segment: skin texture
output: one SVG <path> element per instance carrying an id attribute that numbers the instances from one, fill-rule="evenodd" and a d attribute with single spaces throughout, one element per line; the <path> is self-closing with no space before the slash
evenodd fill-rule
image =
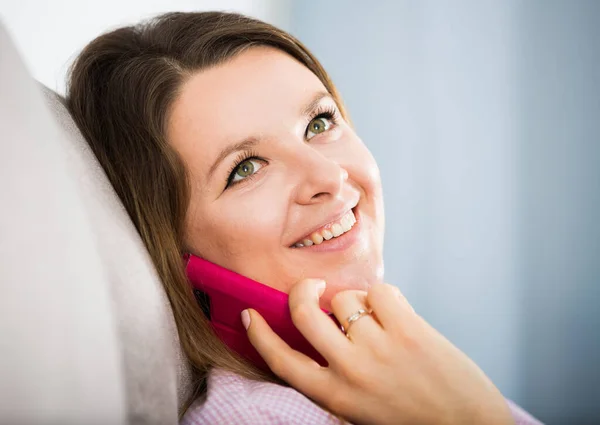
<path id="1" fill-rule="evenodd" d="M 185 243 L 191 252 L 217 264 L 285 292 L 303 277 L 320 278 L 329 282 L 321 301 L 322 308 L 329 308 L 333 295 L 343 289 L 364 289 L 382 280 L 383 210 L 382 191 L 378 168 L 371 154 L 347 122 L 336 112 L 333 120 L 318 121 L 328 130 L 307 133 L 307 128 L 316 114 L 329 110 L 338 111 L 335 102 L 327 95 L 307 115 L 302 112 L 314 99 L 327 93 L 321 81 L 304 66 L 283 52 L 267 47 L 253 47 L 218 66 L 192 75 L 183 85 L 171 111 L 168 123 L 168 139 L 184 160 L 191 182 L 191 201 L 186 220 Z M 301 238 L 356 205 L 360 225 L 353 229 L 352 239 L 341 249 L 325 251 L 326 242 L 319 248 L 290 248 Z M 226 189 L 228 175 L 245 151 L 261 159 L 251 160 L 255 173 Z M 255 145 L 229 155 L 209 173 L 221 151 L 243 141 L 252 141 Z"/>

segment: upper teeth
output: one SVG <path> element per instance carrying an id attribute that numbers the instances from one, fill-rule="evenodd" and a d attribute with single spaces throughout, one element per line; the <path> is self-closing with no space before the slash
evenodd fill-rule
<path id="1" fill-rule="evenodd" d="M 314 232 L 306 238 L 293 245 L 294 247 L 299 248 L 307 246 L 318 245 L 327 240 L 338 237 L 347 232 L 353 227 L 356 222 L 355 216 L 352 210 L 351 210 L 338 220 L 328 224 L 321 229 Z"/>

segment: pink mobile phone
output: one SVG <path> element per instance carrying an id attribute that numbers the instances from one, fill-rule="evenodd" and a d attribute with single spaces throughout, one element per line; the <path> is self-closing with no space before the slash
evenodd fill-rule
<path id="1" fill-rule="evenodd" d="M 251 344 L 241 321 L 240 313 L 248 307 L 258 311 L 271 327 L 290 347 L 307 355 L 323 366 L 327 365 L 326 361 L 312 346 L 297 329 L 292 322 L 288 304 L 288 295 L 277 290 L 191 254 L 187 254 L 183 257 L 186 261 L 186 274 L 193 287 L 196 298 L 219 338 L 231 349 L 263 370 L 268 370 L 268 366 Z M 339 325 L 331 313 L 331 318 Z"/>

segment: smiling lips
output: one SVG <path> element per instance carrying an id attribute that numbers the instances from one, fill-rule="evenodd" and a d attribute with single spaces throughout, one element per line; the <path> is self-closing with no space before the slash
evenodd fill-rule
<path id="1" fill-rule="evenodd" d="M 292 246 L 295 248 L 308 247 L 314 245 L 318 245 L 333 238 L 338 237 L 351 230 L 356 222 L 356 218 L 353 211 L 349 210 L 344 216 L 337 220 L 327 224 L 320 229 L 312 233 L 307 237 L 299 241 Z"/>

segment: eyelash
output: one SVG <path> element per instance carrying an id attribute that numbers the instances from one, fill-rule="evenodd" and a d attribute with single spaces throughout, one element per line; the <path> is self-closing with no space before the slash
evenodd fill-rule
<path id="1" fill-rule="evenodd" d="M 232 187 L 243 181 L 251 180 L 256 174 L 255 173 L 241 180 L 235 182 L 233 181 L 234 173 L 243 162 L 250 160 L 265 161 L 264 159 L 259 157 L 255 151 L 251 150 L 249 151 L 241 152 L 233 163 L 234 165 L 229 169 L 227 181 L 225 189 Z M 321 106 L 317 109 L 312 117 L 306 122 L 306 129 L 304 134 L 305 138 L 308 136 L 308 125 L 313 121 L 320 118 L 324 118 L 330 121 L 333 127 L 337 126 L 339 122 L 338 111 L 336 107 L 329 105 L 327 106 Z"/>
<path id="2" fill-rule="evenodd" d="M 234 165 L 229 169 L 228 176 L 227 180 L 226 189 L 230 187 L 234 186 L 242 181 L 244 181 L 252 178 L 256 173 L 252 174 L 244 179 L 234 182 L 233 183 L 234 173 L 240 165 L 244 162 L 248 160 L 253 159 L 260 161 L 264 161 L 264 159 L 260 158 L 256 152 L 252 150 L 246 151 L 240 153 L 237 157 L 233 163 Z"/>
<path id="3" fill-rule="evenodd" d="M 306 138 L 308 134 L 308 125 L 313 121 L 317 119 L 322 118 L 328 119 L 332 123 L 332 127 L 338 126 L 339 120 L 338 112 L 337 108 L 332 105 L 328 105 L 326 106 L 319 106 L 312 117 L 307 121 L 306 126 L 307 128 L 304 134 Z"/>

